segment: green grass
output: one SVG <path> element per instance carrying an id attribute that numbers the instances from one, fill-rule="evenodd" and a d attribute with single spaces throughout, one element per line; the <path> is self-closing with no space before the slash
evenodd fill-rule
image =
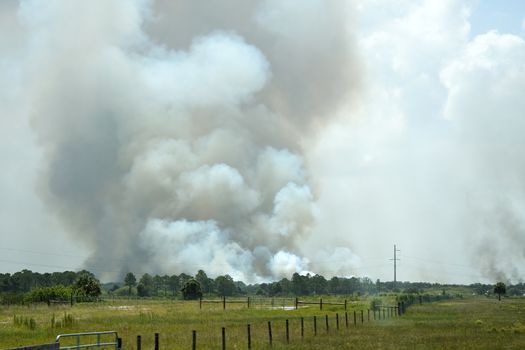
<path id="1" fill-rule="evenodd" d="M 292 310 L 257 308 L 248 309 L 242 304 L 228 305 L 228 310 L 222 310 L 222 304 L 204 304 L 201 311 L 197 302 L 154 300 L 147 301 L 127 300 L 109 301 L 93 304 L 77 304 L 72 307 L 39 305 L 2 307 L 0 311 L 0 348 L 15 346 L 52 342 L 58 334 L 91 331 L 116 330 L 123 339 L 123 349 L 136 349 L 136 336 L 140 334 L 143 340 L 143 349 L 153 349 L 154 333 L 159 332 L 161 349 L 191 349 L 191 330 L 197 330 L 198 349 L 221 348 L 221 327 L 226 327 L 227 349 L 247 349 L 247 323 L 251 325 L 253 349 L 268 349 L 268 321 L 272 321 L 274 345 L 273 349 L 491 349 L 499 348 L 525 349 L 525 299 L 505 299 L 500 302 L 494 299 L 478 298 L 468 298 L 411 306 L 403 317 L 367 322 L 368 300 L 349 303 L 349 329 L 345 327 L 344 311 L 341 306 L 325 306 L 322 312 L 315 306 Z M 365 309 L 365 322 L 361 325 L 359 316 L 357 327 L 353 323 L 353 311 Z M 290 345 L 285 342 L 285 319 L 289 319 L 290 331 Z M 313 336 L 313 315 L 317 316 L 318 336 Z M 300 334 L 300 317 L 304 317 L 305 327 L 304 339 Z M 335 316 L 336 311 L 340 318 L 340 330 L 336 331 Z M 326 332 L 324 316 L 328 313 L 330 330 Z"/>

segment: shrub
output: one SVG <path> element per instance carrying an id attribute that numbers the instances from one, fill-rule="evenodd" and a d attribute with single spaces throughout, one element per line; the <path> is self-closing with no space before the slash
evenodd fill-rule
<path id="1" fill-rule="evenodd" d="M 50 287 L 36 288 L 27 293 L 24 298 L 26 302 L 45 302 L 49 303 L 54 300 L 63 301 L 69 300 L 72 294 L 72 289 L 61 285 L 55 285 L 57 286 Z"/>

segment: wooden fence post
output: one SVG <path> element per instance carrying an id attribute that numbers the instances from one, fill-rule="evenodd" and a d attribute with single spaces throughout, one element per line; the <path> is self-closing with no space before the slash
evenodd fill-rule
<path id="1" fill-rule="evenodd" d="M 117 340 L 117 349 L 120 350 L 122 349 L 122 338 L 118 337 Z"/>
<path id="2" fill-rule="evenodd" d="M 295 308 L 297 311 L 298 307 L 298 299 L 296 296 L 295 301 Z"/>
<path id="3" fill-rule="evenodd" d="M 272 346 L 272 332 L 271 321 L 268 321 L 268 331 L 269 341 L 269 345 Z"/>
<path id="4" fill-rule="evenodd" d="M 286 342 L 289 343 L 289 321 L 290 320 L 286 319 L 285 328 L 286 326 L 285 332 L 286 330 Z"/>
<path id="5" fill-rule="evenodd" d="M 339 331 L 339 316 L 337 312 L 336 315 L 336 330 Z"/>
<path id="6" fill-rule="evenodd" d="M 155 350 L 159 350 L 159 333 L 155 333 L 154 344 L 154 348 Z"/>
<path id="7" fill-rule="evenodd" d="M 320 298 L 320 304 L 319 302 L 320 308 L 320 310 L 322 310 L 323 304 L 322 298 Z"/>
<path id="8" fill-rule="evenodd" d="M 365 323 L 364 322 L 363 310 L 360 310 L 361 316 L 361 323 Z"/>
<path id="9" fill-rule="evenodd" d="M 247 307 L 249 310 L 250 306 L 250 297 L 247 297 Z"/>
<path id="10" fill-rule="evenodd" d="M 355 309 L 353 313 L 354 319 L 354 326 L 358 325 L 357 324 L 356 312 Z"/>
<path id="11" fill-rule="evenodd" d="M 313 316 L 313 320 L 314 332 L 314 336 L 318 335 L 317 334 L 317 327 L 316 316 Z"/>
<path id="12" fill-rule="evenodd" d="M 196 335 L 196 330 L 192 330 L 192 350 L 196 350 L 196 344 L 197 340 Z"/>
<path id="13" fill-rule="evenodd" d="M 226 348 L 226 342 L 225 327 L 222 327 L 222 350 L 225 350 Z"/>
<path id="14" fill-rule="evenodd" d="M 141 335 L 137 335 L 137 350 L 141 350 Z"/>
<path id="15" fill-rule="evenodd" d="M 227 297 L 223 296 L 223 310 L 227 309 L 226 308 L 226 298 Z"/>
<path id="16" fill-rule="evenodd" d="M 247 328 L 248 344 L 248 349 L 251 350 L 251 335 L 250 324 L 247 324 Z"/>
<path id="17" fill-rule="evenodd" d="M 367 321 L 370 322 L 370 309 L 367 309 Z"/>
<path id="18" fill-rule="evenodd" d="M 348 328 L 348 312 L 345 311 L 345 320 L 346 328 Z"/>
<path id="19" fill-rule="evenodd" d="M 376 320 L 376 308 L 374 308 L 373 311 L 373 320 Z"/>
<path id="20" fill-rule="evenodd" d="M 346 312 L 347 309 L 347 301 L 345 298 L 344 303 L 344 308 Z"/>
<path id="21" fill-rule="evenodd" d="M 199 300 L 199 308 L 202 309 L 202 297 L 200 297 Z"/>
<path id="22" fill-rule="evenodd" d="M 325 315 L 326 333 L 327 332 L 328 334 L 329 330 L 329 326 L 328 315 Z"/>
<path id="23" fill-rule="evenodd" d="M 301 317 L 301 338 L 305 337 L 304 336 L 304 317 Z"/>

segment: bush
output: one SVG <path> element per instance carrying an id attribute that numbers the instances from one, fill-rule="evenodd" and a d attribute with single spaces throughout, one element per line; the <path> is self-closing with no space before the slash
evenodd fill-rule
<path id="1" fill-rule="evenodd" d="M 68 301 L 72 294 L 72 289 L 61 285 L 55 285 L 57 286 L 50 287 L 36 288 L 27 293 L 24 298 L 26 302 L 46 302 L 49 304 L 51 300 L 64 301 Z"/>

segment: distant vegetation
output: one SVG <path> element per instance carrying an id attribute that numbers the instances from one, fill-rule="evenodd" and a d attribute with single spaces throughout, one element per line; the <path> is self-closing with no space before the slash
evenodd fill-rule
<path id="1" fill-rule="evenodd" d="M 146 273 L 139 278 L 130 272 L 124 275 L 121 282 L 101 284 L 91 272 L 85 270 L 78 272 L 71 271 L 48 273 L 39 273 L 28 270 L 23 270 L 12 274 L 0 274 L 0 303 L 11 304 L 29 302 L 49 302 L 53 300 L 68 300 L 73 296 L 76 300 L 97 298 L 102 295 L 109 296 L 160 297 L 193 299 L 202 295 L 217 296 L 234 296 L 253 295 L 273 297 L 280 296 L 351 295 L 376 295 L 384 293 L 401 292 L 409 294 L 417 294 L 430 289 L 444 293 L 464 293 L 482 295 L 498 294 L 501 289 L 489 284 L 453 285 L 445 285 L 437 283 L 417 282 L 397 282 L 395 286 L 393 282 L 373 281 L 366 277 L 361 278 L 353 277 L 349 278 L 335 277 L 328 279 L 320 275 L 305 275 L 293 274 L 290 279 L 285 278 L 274 282 L 247 285 L 241 281 L 235 281 L 230 275 L 222 275 L 213 279 L 200 269 L 194 277 L 184 273 L 177 275 L 151 275 Z M 525 295 L 525 284 L 507 285 L 505 292 L 507 296 Z"/>

